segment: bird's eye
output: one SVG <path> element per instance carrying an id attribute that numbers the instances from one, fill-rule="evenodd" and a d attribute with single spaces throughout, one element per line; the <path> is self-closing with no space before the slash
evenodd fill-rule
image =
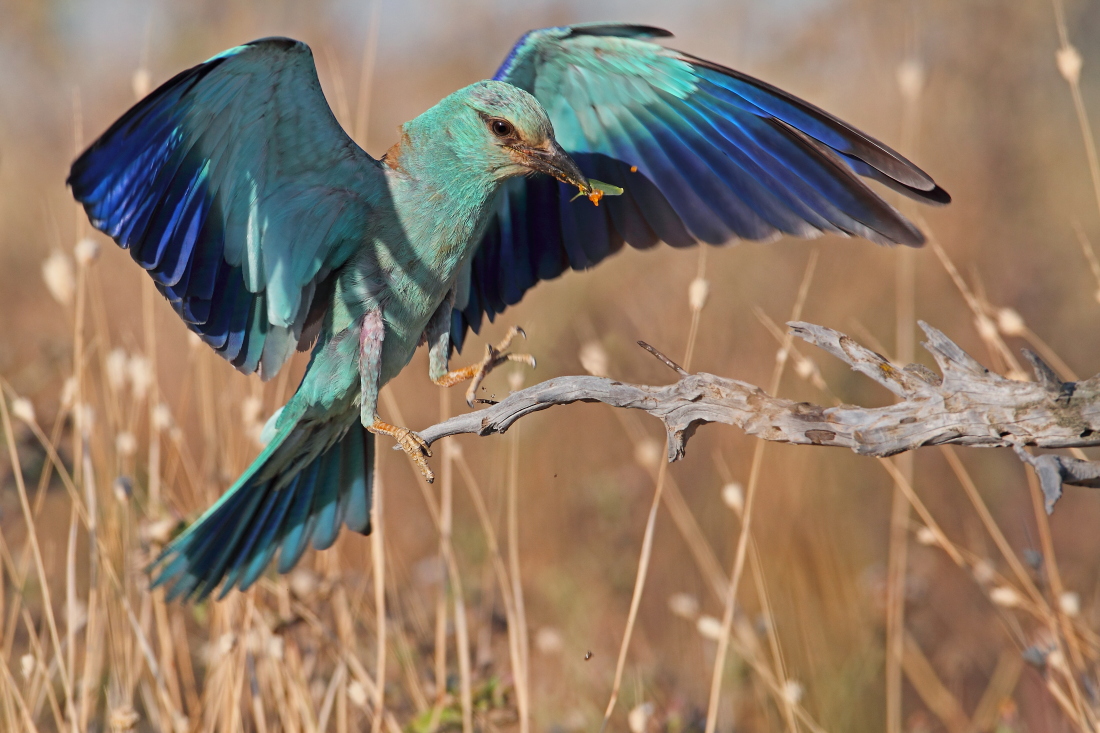
<path id="1" fill-rule="evenodd" d="M 515 129 L 513 125 L 505 119 L 497 118 L 493 118 L 489 120 L 489 126 L 492 133 L 497 137 L 504 138 L 514 135 Z"/>

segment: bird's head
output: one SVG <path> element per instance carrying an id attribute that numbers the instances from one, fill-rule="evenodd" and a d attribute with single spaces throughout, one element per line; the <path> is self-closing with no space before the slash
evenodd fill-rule
<path id="1" fill-rule="evenodd" d="M 460 90 L 444 101 L 449 113 L 447 125 L 455 152 L 480 170 L 484 170 L 497 180 L 535 173 L 548 174 L 563 182 L 577 187 L 587 194 L 592 192 L 590 184 L 577 165 L 555 140 L 553 127 L 543 107 L 531 94 L 508 83 L 490 80 L 476 83 Z"/>

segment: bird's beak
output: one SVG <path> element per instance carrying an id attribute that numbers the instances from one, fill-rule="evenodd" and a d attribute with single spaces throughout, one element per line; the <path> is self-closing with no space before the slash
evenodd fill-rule
<path id="1" fill-rule="evenodd" d="M 573 160 L 560 146 L 556 141 L 551 141 L 546 148 L 527 148 L 522 151 L 528 167 L 536 171 L 550 175 L 567 184 L 576 186 L 585 194 L 592 194 L 592 189 L 587 179 Z"/>

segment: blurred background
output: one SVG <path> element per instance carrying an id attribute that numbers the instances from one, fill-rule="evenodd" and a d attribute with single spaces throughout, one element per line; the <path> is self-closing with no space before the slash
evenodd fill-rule
<path id="1" fill-rule="evenodd" d="M 733 730 L 1092 731 L 1100 718 L 1100 495 L 1070 487 L 1047 522 L 1032 478 L 1009 451 L 924 449 L 892 466 L 840 450 L 761 444 L 724 425 L 702 427 L 681 462 L 662 470 L 663 430 L 649 417 L 584 403 L 538 413 L 502 437 L 452 439 L 431 459 L 440 479 L 426 487 L 401 453 L 382 452 L 382 538 L 342 537 L 333 551 L 307 553 L 299 570 L 217 603 L 165 604 L 141 570 L 167 538 L 217 496 L 258 452 L 257 428 L 285 400 L 305 365 L 304 355 L 270 384 L 243 377 L 191 339 L 127 254 L 90 228 L 63 184 L 72 158 L 148 89 L 223 49 L 266 35 L 290 35 L 313 46 L 323 87 L 339 120 L 373 156 L 395 142 L 397 127 L 458 87 L 488 76 L 527 29 L 591 20 L 626 20 L 670 29 L 669 45 L 758 76 L 843 118 L 912 158 L 955 197 L 947 209 L 913 211 L 937 247 L 905 252 L 838 237 L 679 251 L 664 247 L 621 253 L 594 270 L 548 281 L 470 341 L 457 363 L 474 360 L 513 323 L 525 327 L 538 369 L 500 369 L 486 384 L 496 394 L 557 375 L 596 372 L 639 383 L 668 384 L 674 374 L 633 344 L 641 338 L 696 370 L 734 377 L 813 403 L 888 404 L 890 394 L 809 346 L 784 348 L 782 324 L 794 316 L 840 330 L 901 362 L 926 362 L 912 318 L 934 324 L 990 368 L 1020 379 L 1019 347 L 1040 349 L 1067 379 L 1100 372 L 1100 270 L 1090 243 L 1100 239 L 1100 195 L 1082 128 L 1100 108 L 1100 4 L 931 0 L 755 0 L 458 2 L 334 0 L 328 2 L 0 0 L 0 425 L 0 729 L 9 730 L 450 730 L 597 730 L 620 677 L 610 730 Z M 466 408 L 461 395 L 434 387 L 422 352 L 384 395 L 382 415 L 416 429 Z M 751 493 L 751 533 L 716 696 L 711 692 L 730 576 Z M 617 676 L 651 504 L 661 488 L 636 622 Z M 706 303 L 688 300 L 695 279 L 708 283 Z"/>

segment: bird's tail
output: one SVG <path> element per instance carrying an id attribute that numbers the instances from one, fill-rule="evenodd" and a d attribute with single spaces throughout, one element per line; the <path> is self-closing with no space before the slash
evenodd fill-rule
<path id="1" fill-rule="evenodd" d="M 357 412 L 346 421 L 297 421 L 281 427 L 249 468 L 215 504 L 166 547 L 149 569 L 157 574 L 152 586 L 169 585 L 168 598 L 204 598 L 224 581 L 221 597 L 237 586 L 243 591 L 253 584 L 279 551 L 278 572 L 285 573 L 297 563 L 310 541 L 316 549 L 326 549 L 334 543 L 342 523 L 354 531 L 369 535 L 373 487 L 374 435 L 363 429 Z"/>

